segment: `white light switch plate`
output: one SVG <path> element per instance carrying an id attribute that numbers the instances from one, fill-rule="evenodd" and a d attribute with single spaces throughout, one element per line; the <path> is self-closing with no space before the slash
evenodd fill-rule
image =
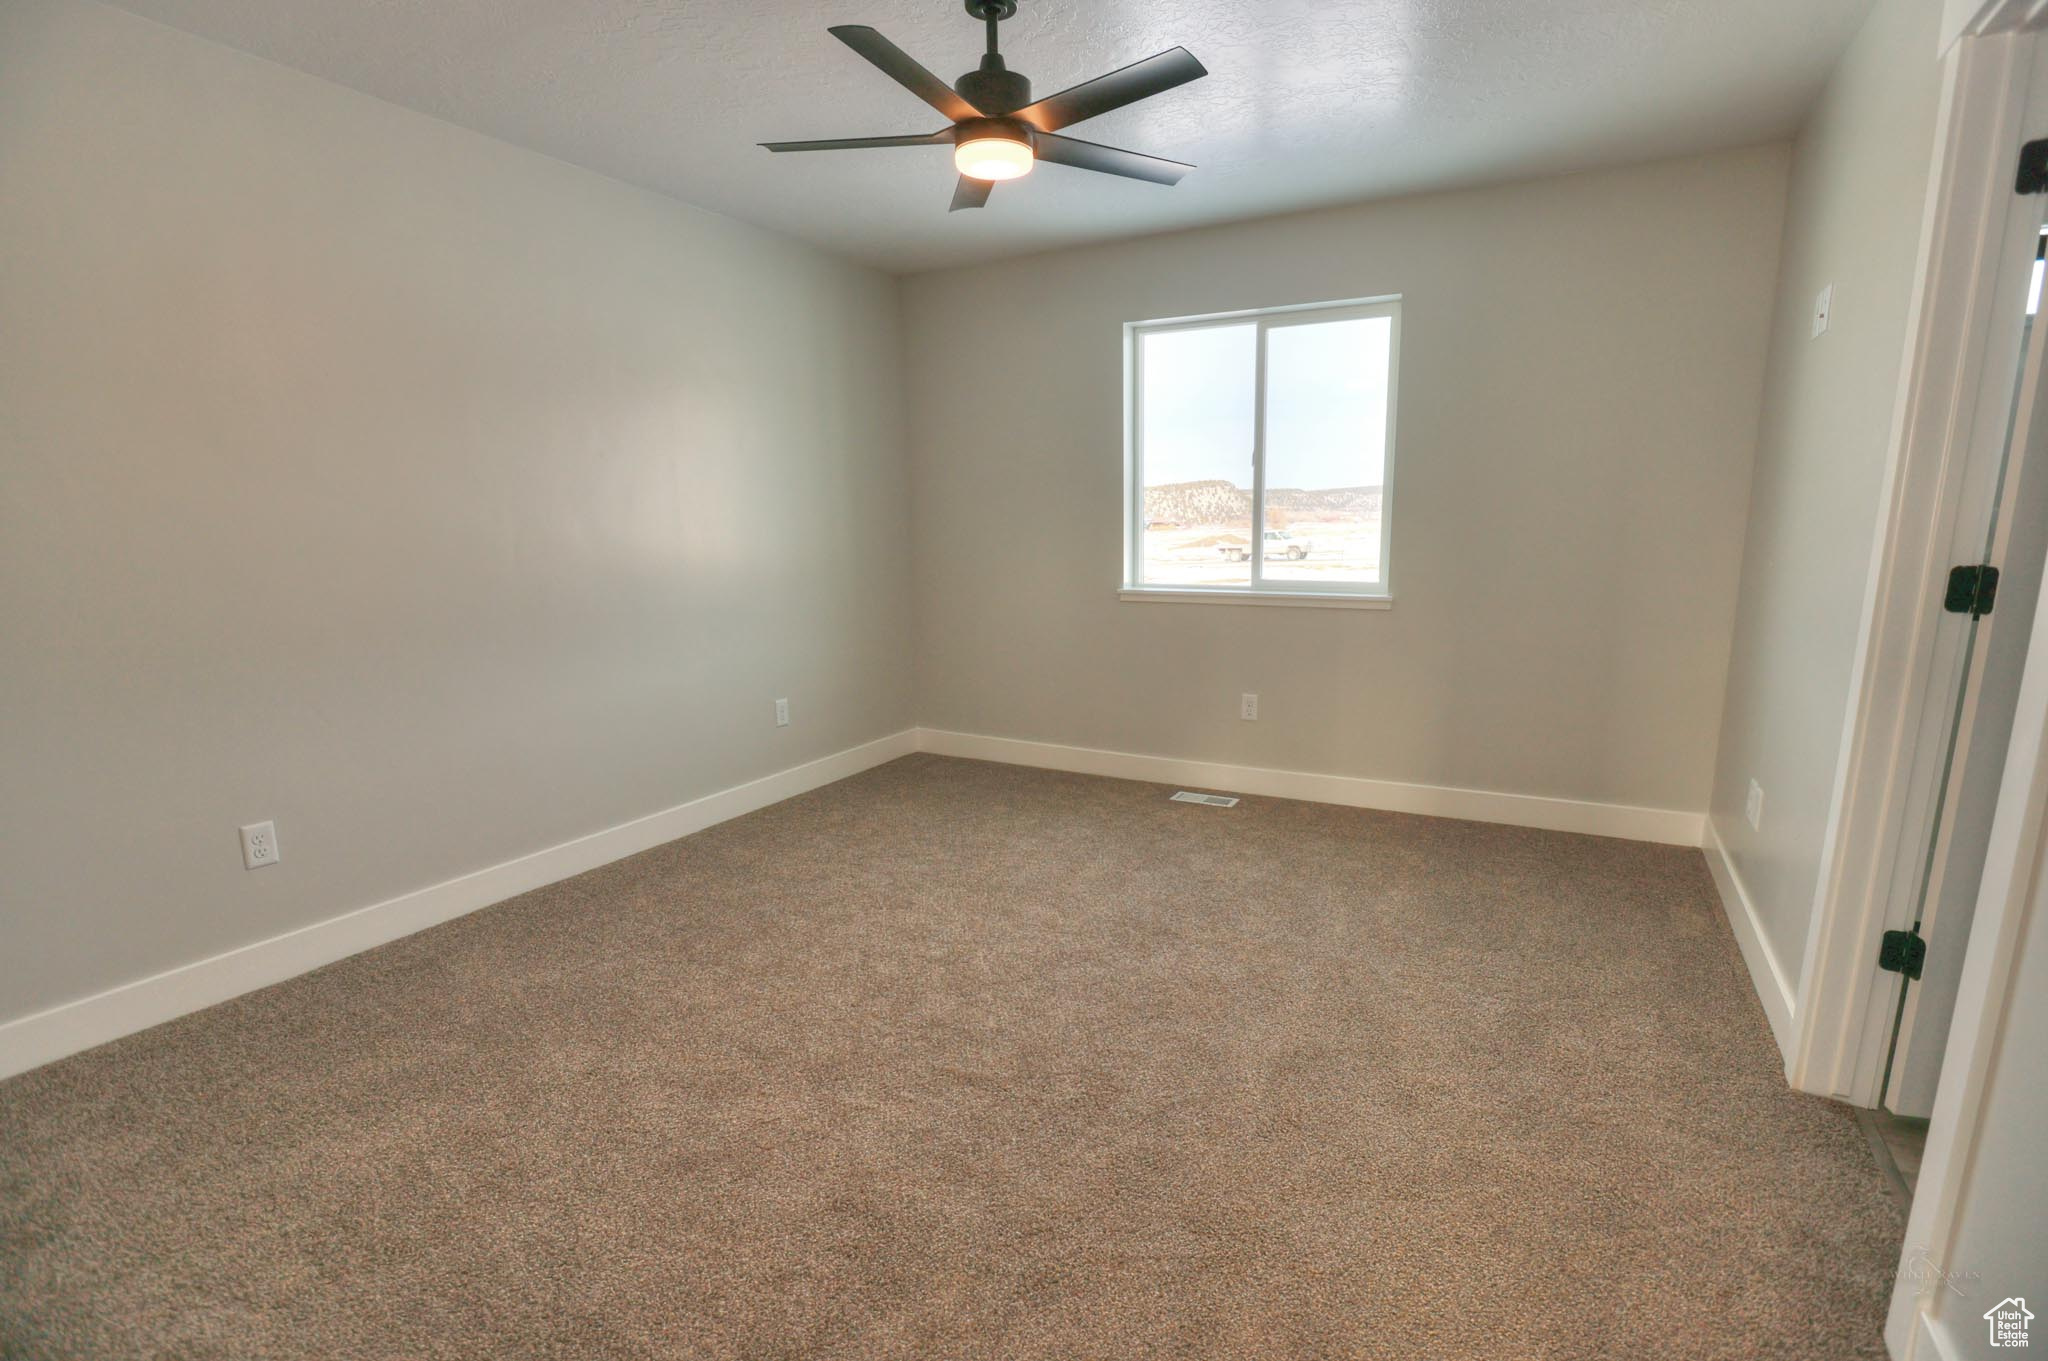
<path id="1" fill-rule="evenodd" d="M 1815 299 L 1812 329 L 1813 338 L 1817 338 L 1824 334 L 1829 328 L 1832 300 L 1832 284 L 1822 288 Z"/>

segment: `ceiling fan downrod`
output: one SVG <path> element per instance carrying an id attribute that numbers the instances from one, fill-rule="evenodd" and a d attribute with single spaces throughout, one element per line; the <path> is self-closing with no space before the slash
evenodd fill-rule
<path id="1" fill-rule="evenodd" d="M 1014 16 L 1017 8 L 1016 0 L 965 0 L 965 8 L 970 15 L 984 21 L 987 35 L 987 49 L 977 69 L 962 75 L 955 83 L 955 89 L 962 97 L 989 116 L 999 117 L 1031 104 L 1030 83 L 1026 77 L 1008 70 L 999 50 L 998 23 Z"/>

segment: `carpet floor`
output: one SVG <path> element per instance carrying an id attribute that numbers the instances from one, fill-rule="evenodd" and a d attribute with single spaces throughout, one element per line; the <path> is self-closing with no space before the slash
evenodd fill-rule
<path id="1" fill-rule="evenodd" d="M 1168 802 L 1161 787 L 918 755 L 0 1085 L 0 1355 L 10 1358 L 1039 1357 L 1874 1358 L 1903 1224 L 1849 1110 L 1791 1092 L 1698 851 L 1252 797 L 1231 811 Z"/>

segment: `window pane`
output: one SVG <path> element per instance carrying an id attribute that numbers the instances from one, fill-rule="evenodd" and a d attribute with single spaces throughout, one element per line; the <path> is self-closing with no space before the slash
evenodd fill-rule
<path id="1" fill-rule="evenodd" d="M 1379 583 L 1392 319 L 1373 317 L 1323 323 L 1275 326 L 1267 333 L 1266 469 L 1264 576 L 1265 581 L 1353 586 Z"/>
<path id="2" fill-rule="evenodd" d="M 1255 412 L 1256 326 L 1247 324 L 1141 334 L 1140 338 L 1142 521 L 1141 580 L 1147 584 L 1245 587 L 1250 583 L 1252 463 Z"/>

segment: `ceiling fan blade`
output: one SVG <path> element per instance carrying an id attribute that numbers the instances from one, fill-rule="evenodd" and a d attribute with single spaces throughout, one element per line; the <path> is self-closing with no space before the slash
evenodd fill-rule
<path id="1" fill-rule="evenodd" d="M 1207 70 L 1185 48 L 1177 47 L 1037 101 L 1011 115 L 1046 133 L 1125 106 L 1207 75 Z"/>
<path id="2" fill-rule="evenodd" d="M 955 192 L 948 212 L 968 208 L 979 208 L 985 205 L 993 187 L 992 181 L 961 175 L 958 179 Z"/>
<path id="3" fill-rule="evenodd" d="M 828 31 L 885 73 L 954 122 L 981 117 L 982 113 L 952 88 L 871 27 L 863 25 L 832 26 Z"/>
<path id="4" fill-rule="evenodd" d="M 759 145 L 773 152 L 787 152 L 920 146 L 941 144 L 952 140 L 952 129 L 947 129 L 933 134 L 763 143 Z"/>
<path id="5" fill-rule="evenodd" d="M 1194 166 L 1165 159 L 1049 133 L 1040 133 L 1034 139 L 1036 159 L 1083 169 L 1166 185 L 1175 185 Z"/>

